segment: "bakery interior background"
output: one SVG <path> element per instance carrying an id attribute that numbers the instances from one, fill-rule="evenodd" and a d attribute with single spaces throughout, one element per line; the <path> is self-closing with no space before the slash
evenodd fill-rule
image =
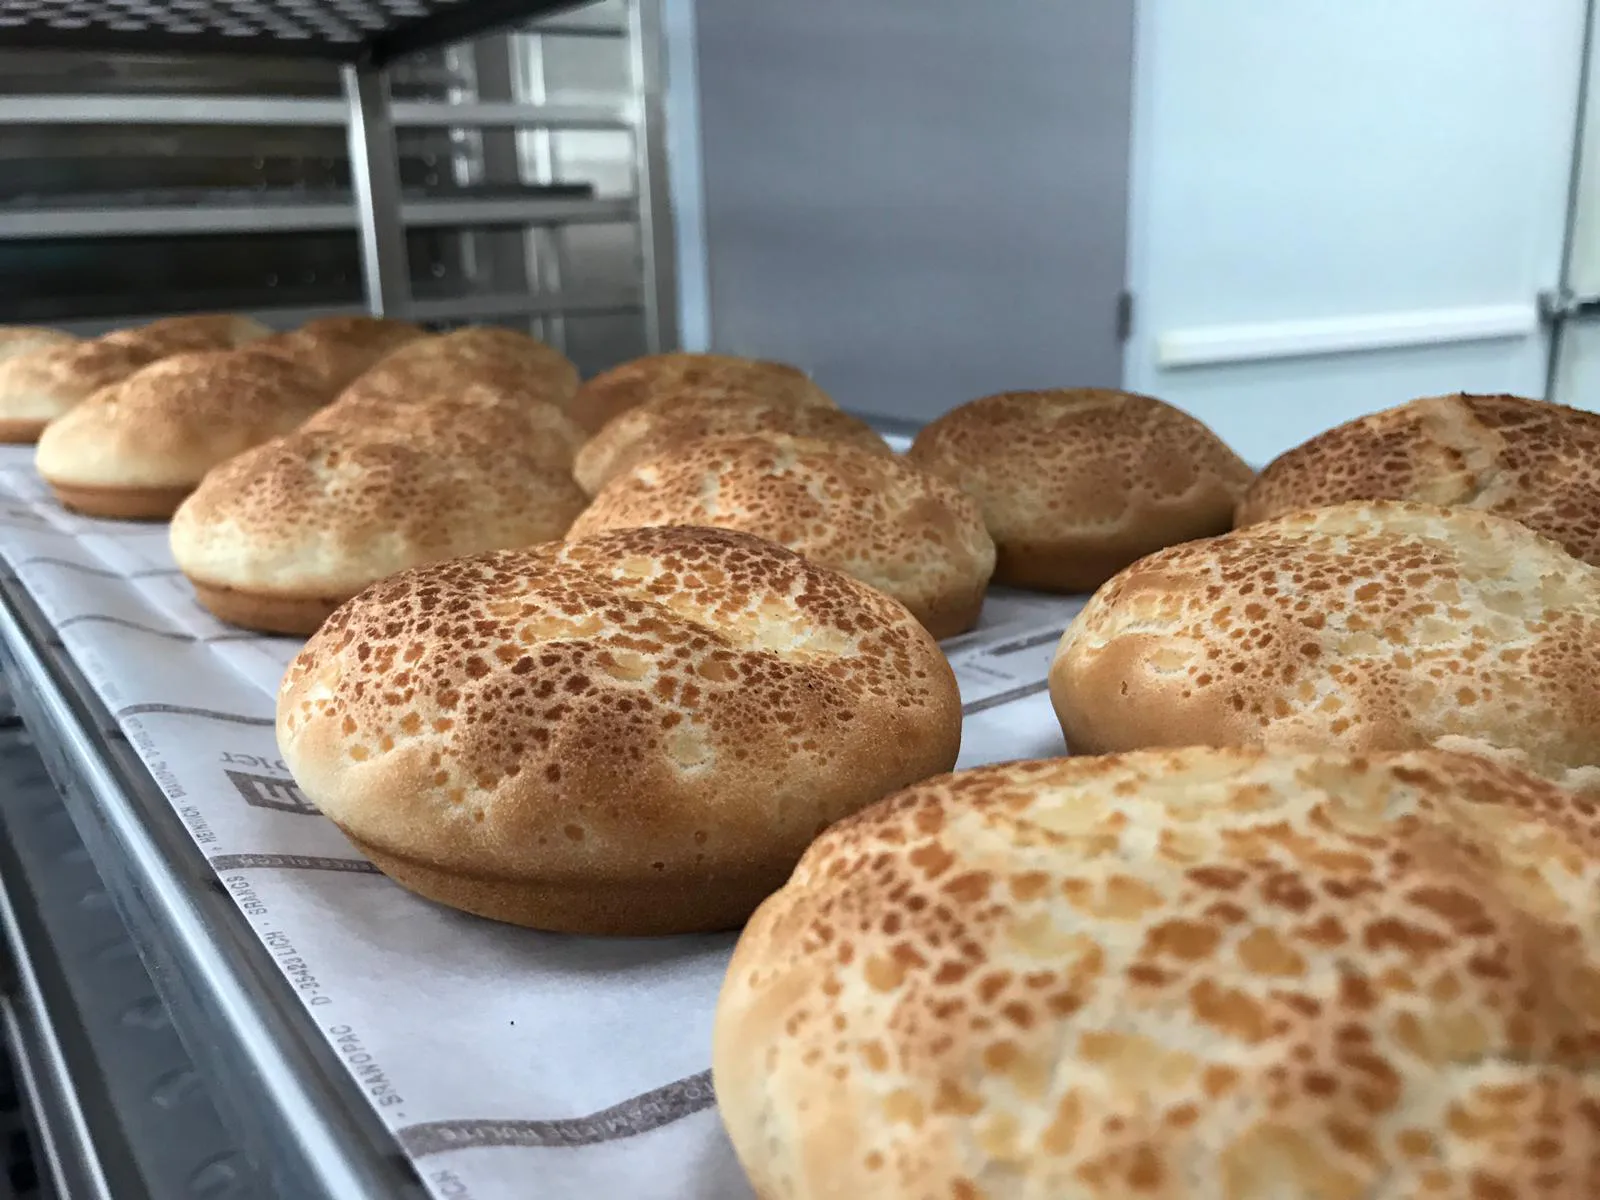
<path id="1" fill-rule="evenodd" d="M 992 0 L 604 0 L 555 15 L 537 33 L 428 51 L 394 70 L 413 316 L 435 326 L 506 323 L 545 339 L 563 394 L 651 351 L 679 346 L 798 363 L 845 414 L 818 403 L 804 419 L 859 444 L 828 455 L 896 496 L 911 472 L 857 417 L 902 436 L 999 390 L 1103 385 L 1162 397 L 1215 431 L 1215 473 L 1236 481 L 1318 432 L 1421 396 L 1512 393 L 1600 411 L 1600 118 L 1591 81 L 1597 0 L 1281 0 Z M 285 1019 L 286 1044 L 333 1043 L 335 1090 L 347 1066 L 390 1125 L 342 1150 L 419 1156 L 436 1195 L 456 1195 L 458 1159 L 426 1160 L 451 1138 L 482 1137 L 473 1194 L 521 1195 L 523 1168 L 491 1152 L 562 1153 L 571 1194 L 593 1194 L 624 1170 L 639 1194 L 748 1195 L 713 1112 L 707 1048 L 727 944 L 594 946 L 466 918 L 392 889 L 326 827 L 305 793 L 305 759 L 272 737 L 271 696 L 296 646 L 214 627 L 171 558 L 81 561 L 38 585 L 58 615 L 83 596 L 113 596 L 127 610 L 81 613 L 51 653 L 157 637 L 169 674 L 117 666 L 139 731 L 198 714 L 190 759 L 156 771 L 207 856 L 231 814 L 277 861 L 238 853 L 218 903 L 274 925 L 261 937 L 293 985 L 358 995 L 356 1025 Z M 281 329 L 365 307 L 337 74 L 325 63 L 0 52 L 0 325 L 48 325 L 87 337 L 185 311 L 242 313 Z M 992 641 L 933 643 L 902 620 L 925 662 L 951 661 L 955 674 L 899 746 L 926 775 L 988 738 L 981 757 L 1026 757 L 1097 744 L 1093 654 L 1071 639 L 1048 680 L 1066 601 L 1011 593 L 1017 629 Z M 1389 514 L 1386 538 L 1527 569 L 1504 585 L 1542 622 L 1564 603 L 1572 620 L 1594 621 L 1590 570 L 1527 534 L 1453 515 L 1440 534 Z M 602 439 L 558 419 L 541 436 L 560 456 L 561 491 L 498 505 L 567 528 L 604 481 L 585 479 Z M 427 993 L 379 996 L 413 946 L 385 934 L 411 921 L 467 1002 L 444 1014 Z M 977 509 L 963 509 L 947 544 L 921 550 L 983 593 L 996 558 Z M 448 457 L 451 399 L 400 418 L 375 400 L 333 412 L 349 432 L 369 418 Z M 415 115 L 440 101 L 542 107 L 543 126 L 460 129 Z M 61 515 L 31 468 L 0 471 L 2 506 L 40 524 Z M 1591 754 L 1586 714 L 1554 693 L 1515 736 L 1557 734 Z M 257 705 L 208 742 L 211 693 Z M 537 490 L 539 472 L 508 456 L 482 473 Z M 1336 515 L 1299 542 L 1330 556 L 1345 533 Z M 409 599 L 396 592 L 357 611 L 376 629 Z M 1156 699 L 1137 739 L 1157 743 L 1174 722 Z M 1477 692 L 1456 692 L 1462 729 L 1487 720 Z M 641 903 L 654 932 L 701 924 Z M 398 1116 L 402 1093 L 460 1122 Z M 603 563 L 657 542 L 601 542 Z M 425 362 L 446 341 L 404 328 Z M 36 551 L 24 522 L 0 557 Z M 1532 675 L 1509 666 L 1489 682 L 1507 692 Z M 1529 576 L 1579 581 L 1537 597 Z M 774 1075 L 763 1070 L 734 1085 L 756 1096 Z M 529 433 L 508 417 L 497 453 Z M 956 459 L 943 493 L 978 473 Z M 724 1105 L 736 1120 L 759 1110 L 759 1099 Z M 710 539 L 715 554 L 751 554 L 736 541 Z M 183 672 L 202 647 L 214 672 Z M 554 1043 L 569 1071 L 542 1070 Z M 751 1044 L 780 1044 L 755 1023 Z"/>
<path id="2" fill-rule="evenodd" d="M 659 11 L 664 55 L 653 232 L 622 204 L 640 185 L 629 132 L 593 124 L 541 133 L 402 128 L 402 181 L 416 200 L 455 205 L 487 188 L 589 187 L 594 208 L 533 229 L 413 227 L 409 240 L 416 293 L 445 312 L 472 313 L 516 290 L 544 292 L 551 315 L 531 321 L 590 373 L 646 350 L 652 322 L 682 342 L 805 363 L 848 410 L 918 422 L 996 388 L 1118 383 L 1181 404 L 1257 465 L 1325 427 L 1416 396 L 1468 389 L 1593 403 L 1597 322 L 1541 318 L 1540 295 L 1600 293 L 1598 121 L 1583 121 L 1587 6 L 1579 0 L 1362 3 L 1151 2 L 852 5 L 666 0 Z M 43 322 L 91 332 L 148 315 L 199 309 L 281 310 L 290 318 L 360 301 L 359 264 L 347 230 L 283 227 L 283 201 L 321 199 L 345 186 L 340 128 L 107 120 L 94 109 L 177 90 L 231 101 L 337 99 L 337 80 L 325 65 L 9 54 L 0 82 L 0 322 Z M 622 4 L 577 8 L 534 54 L 505 55 L 502 38 L 419 57 L 396 74 L 397 99 L 524 97 L 614 109 L 638 99 L 626 39 L 583 36 L 581 26 L 615 26 Z M 214 255 L 191 210 L 240 202 L 263 218 Z M 99 227 L 75 226 L 49 213 L 88 203 Z M 86 106 L 41 124 L 40 96 Z M 154 207 L 180 214 L 165 231 Z"/>

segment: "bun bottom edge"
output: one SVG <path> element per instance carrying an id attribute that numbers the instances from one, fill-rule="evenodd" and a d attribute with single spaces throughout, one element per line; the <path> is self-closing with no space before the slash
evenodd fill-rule
<path id="1" fill-rule="evenodd" d="M 1058 542 L 1000 543 L 997 538 L 997 560 L 992 583 L 1000 586 L 1058 594 L 1090 594 L 1123 569 L 1152 551 L 1141 547 L 1108 545 L 1104 547 L 1087 546 L 1079 542 Z"/>
<path id="2" fill-rule="evenodd" d="M 945 597 L 935 605 L 912 610 L 913 614 L 935 640 L 943 640 L 969 631 L 978 625 L 989 582 L 985 580 L 973 593 Z"/>
<path id="3" fill-rule="evenodd" d="M 0 419 L 0 444 L 36 444 L 48 422 L 48 420 L 11 418 L 13 419 Z"/>
<path id="4" fill-rule="evenodd" d="M 615 879 L 596 878 L 593 882 L 498 879 L 468 876 L 391 853 L 367 842 L 340 826 L 349 838 L 391 881 L 424 898 L 473 915 L 546 932 L 580 935 L 637 937 L 730 932 L 740 929 L 765 897 L 780 888 L 789 875 L 789 868 L 725 881 L 683 878 L 646 881 L 632 887 Z"/>
<path id="5" fill-rule="evenodd" d="M 50 487 L 63 506 L 73 511 L 91 516 L 129 520 L 169 520 L 182 502 L 193 490 L 194 484 L 171 487 L 116 487 L 81 485 L 58 482 L 47 478 Z"/>
<path id="6" fill-rule="evenodd" d="M 202 606 L 221 620 L 232 625 L 268 633 L 303 636 L 314 634 L 349 597 L 301 596 L 260 593 L 200 581 L 190 576 L 189 580 Z"/>

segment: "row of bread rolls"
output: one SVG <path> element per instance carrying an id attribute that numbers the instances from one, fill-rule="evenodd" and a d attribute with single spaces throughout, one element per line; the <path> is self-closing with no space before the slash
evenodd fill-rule
<path id="1" fill-rule="evenodd" d="M 339 605 L 378 579 L 423 563 L 561 538 L 585 500 L 569 471 L 583 432 L 567 413 L 578 388 L 577 372 L 564 356 L 529 336 L 505 329 L 469 328 L 436 337 L 419 338 L 389 353 L 300 428 L 229 460 L 212 471 L 173 516 L 172 553 L 206 607 L 225 621 L 274 632 L 310 634 Z"/>
<path id="2" fill-rule="evenodd" d="M 667 794 L 648 771 L 665 770 L 690 813 L 736 792 L 757 750 L 740 734 L 721 752 L 694 715 L 704 690 L 679 678 L 680 663 L 710 646 L 733 657 L 695 673 L 782 713 L 752 680 L 789 678 L 783 636 L 828 649 L 832 674 L 849 679 L 852 658 L 879 653 L 825 627 L 752 637 L 742 623 L 774 619 L 799 603 L 784 587 L 734 589 L 726 566 L 681 567 L 687 555 L 716 565 L 731 545 L 710 535 L 719 523 L 797 552 L 810 568 L 841 573 L 894 600 L 930 634 L 970 623 L 998 543 L 1049 561 L 1104 573 L 1134 558 L 1092 601 L 1063 639 L 1049 684 L 1070 745 L 1091 752 L 1202 744 L 1282 749 L 1409 750 L 1441 745 L 1483 751 L 1573 785 L 1597 768 L 1599 693 L 1590 699 L 1595 570 L 1515 523 L 1479 514 L 1402 505 L 1333 508 L 1137 556 L 1142 549 L 1226 525 L 1250 478 L 1207 430 L 1165 404 L 1116 393 L 1035 393 L 981 400 L 931 428 L 906 460 L 865 445 L 762 431 L 718 433 L 713 403 L 692 439 L 643 458 L 608 481 L 555 544 L 501 556 L 492 570 L 510 599 L 476 611 L 460 593 L 461 562 L 399 574 L 340 609 L 340 628 L 409 628 L 420 595 L 463 615 L 442 652 L 461 655 L 491 696 L 534 696 L 537 715 L 482 704 L 461 717 L 462 681 L 422 671 L 436 694 L 409 691 L 399 712 L 437 770 L 425 802 L 466 803 L 475 793 L 436 761 L 465 737 L 507 746 L 568 748 L 541 769 L 508 773 L 504 799 L 474 811 L 533 823 L 524 873 L 497 874 L 503 909 L 491 903 L 467 907 L 544 927 L 618 932 L 686 928 L 644 872 L 591 924 L 567 905 L 543 914 L 539 906 L 568 854 L 593 855 L 585 815 Z M 339 821 L 347 772 L 378 781 L 411 739 L 379 726 L 349 762 L 307 766 L 309 792 Z M 1031 437 L 1035 459 L 1063 465 L 1002 478 L 1004 440 L 950 436 L 991 406 L 1005 410 L 1013 449 Z M 794 755 L 785 770 L 819 821 L 878 798 L 876 779 L 843 797 Z M 373 651 L 370 632 L 313 638 L 301 664 L 370 691 L 339 659 Z M 925 727 L 901 736 L 953 760 L 961 729 L 956 706 L 919 704 Z M 574 590 L 551 560 L 608 561 L 631 536 L 621 583 Z M 737 846 L 745 871 L 760 860 L 767 879 L 793 862 L 794 840 L 774 834 L 764 861 L 755 845 Z M 571 762 L 613 752 L 637 765 L 602 787 Z M 635 618 L 656 629 L 695 625 L 689 647 L 637 637 Z M 641 835 L 638 850 L 671 862 L 683 829 L 667 825 L 662 843 Z M 681 596 L 708 586 L 735 591 L 724 608 L 698 609 Z M 979 494 L 974 497 L 917 465 L 918 445 Z M 310 690 L 343 725 L 339 687 L 321 677 Z M 646 399 L 632 413 L 688 411 L 701 401 Z M 801 723 L 811 745 L 850 750 L 849 736 L 820 733 Z M 874 688 L 874 704 L 906 704 L 905 690 Z M 297 762 L 295 719 L 286 715 L 284 756 Z M 774 412 L 833 411 L 819 404 L 762 404 Z M 259 507 L 269 525 L 285 503 L 281 496 Z M 834 619 L 848 632 L 869 623 L 849 612 Z M 580 671 L 565 658 L 576 645 L 588 659 Z M 421 661 L 433 651 L 421 641 L 405 647 Z M 703 883 L 720 869 L 705 850 Z M 511 837 L 492 822 L 476 837 Z M 960 600 L 942 612 L 933 598 Z"/>
<path id="3" fill-rule="evenodd" d="M 251 319 L 226 315 L 202 315 L 164 319 L 92 339 L 80 339 L 60 331 L 28 327 L 0 329 L 0 442 L 29 443 L 36 441 L 46 425 L 95 392 L 164 357 L 185 352 L 230 349 L 266 338 L 272 330 Z"/>
<path id="4" fill-rule="evenodd" d="M 12 331 L 16 351 L 0 363 L 0 423 L 10 420 L 17 440 L 39 440 L 38 468 L 66 505 L 93 515 L 132 518 L 167 518 L 210 469 L 271 438 L 288 434 L 358 380 L 366 394 L 427 395 L 450 393 L 472 382 L 547 399 L 559 407 L 576 392 L 577 371 L 563 356 L 536 340 L 507 330 L 474 329 L 434 338 L 407 322 L 362 317 L 321 319 L 278 335 L 243 317 L 180 317 L 82 342 L 57 334 L 40 341 L 33 330 Z"/>
<path id="5" fill-rule="evenodd" d="M 1098 590 L 1061 640 L 1049 688 L 1072 758 L 998 765 L 927 780 L 830 827 L 745 928 L 723 985 L 714 1030 L 714 1082 L 724 1123 L 760 1196 L 979 1196 L 1537 1196 L 1572 1200 L 1600 1194 L 1600 1088 L 1591 1069 L 1600 1033 L 1600 578 L 1595 558 L 1600 417 L 1519 397 L 1456 396 L 1419 401 L 1344 426 L 1282 456 L 1244 492 L 1233 532 L 1159 550 L 1128 565 Z"/>
<path id="6" fill-rule="evenodd" d="M 649 393 L 664 364 L 630 366 L 613 415 L 586 445 L 545 432 L 531 473 L 572 464 L 591 502 L 567 539 L 393 573 L 335 611 L 293 664 L 279 696 L 279 744 L 305 791 L 395 880 L 467 911 L 548 929 L 637 934 L 735 926 L 773 889 L 741 940 L 718 1010 L 714 1074 L 724 1120 L 761 1195 L 834 1196 L 1595 1194 L 1600 1169 L 1586 1054 L 1599 1043 L 1595 828 L 1597 572 L 1498 512 L 1519 515 L 1580 551 L 1593 507 L 1583 419 L 1535 402 L 1461 397 L 1409 406 L 1420 450 L 1400 483 L 1393 436 L 1351 434 L 1344 453 L 1292 452 L 1257 480 L 1206 431 L 1167 405 L 1114 393 L 1016 393 L 976 402 L 930 426 L 904 461 L 844 423 L 795 429 L 827 399 L 727 381 Z M 984 537 L 997 579 L 1067 590 L 1109 582 L 1064 637 L 1049 683 L 1071 746 L 1125 752 L 946 775 L 960 740 L 959 694 L 909 584 L 984 576 Z M 357 389 L 276 445 L 315 477 L 253 505 L 264 517 L 328 486 L 323 460 L 295 440 L 326 435 L 337 456 L 414 441 L 480 482 L 488 447 L 520 445 L 504 390 L 461 396 L 442 386 Z M 457 505 L 407 483 L 379 486 L 388 515 L 328 559 L 347 561 L 418 507 L 480 515 L 506 497 Z M 1502 414 L 1476 442 L 1438 416 L 1476 408 Z M 1453 502 L 1488 513 L 1410 503 L 1307 505 L 1381 498 Z M 468 415 L 496 433 L 462 455 Z M 669 359 L 691 379 L 705 364 Z"/>
<path id="7" fill-rule="evenodd" d="M 1014 764 L 943 776 L 959 737 L 953 681 L 926 632 L 876 592 L 746 535 L 692 527 L 634 529 L 427 568 L 389 579 L 337 613 L 294 664 L 280 698 L 280 745 L 297 778 L 383 869 L 411 889 L 470 911 L 545 928 L 641 933 L 736 924 L 816 828 L 828 825 L 744 930 L 719 999 L 712 1052 L 720 1112 L 759 1195 L 779 1197 L 1117 1195 L 1593 1195 L 1600 1171 L 1589 1054 L 1600 1041 L 1600 820 L 1593 799 L 1514 765 L 1566 775 L 1581 725 L 1538 729 L 1574 698 L 1571 654 L 1592 652 L 1593 570 L 1510 520 L 1466 511 L 1393 503 L 1331 507 L 1155 554 L 1118 578 L 1150 576 L 1151 598 L 1127 604 L 1125 633 L 1150 651 L 1146 679 L 1169 699 L 1195 675 L 1162 654 L 1166 619 L 1195 617 L 1196 663 L 1283 696 L 1247 708 L 1250 725 L 1296 695 L 1324 714 L 1278 744 L 1210 745 Z M 1398 696 L 1390 745 L 1364 743 L 1323 706 L 1375 659 L 1436 693 Z M 1462 681 L 1521 700 L 1508 741 L 1447 719 Z M 1139 738 L 1197 741 L 1155 705 Z M 1356 672 L 1311 678 L 1286 667 L 1326 659 Z M 919 774 L 924 779 L 874 805 L 871 795 Z"/>
<path id="8" fill-rule="evenodd" d="M 575 474 L 595 501 L 574 528 L 583 531 L 672 522 L 735 527 L 771 538 L 883 588 L 920 614 L 935 613 L 930 627 L 941 638 L 972 626 L 988 582 L 1062 592 L 1088 590 L 1143 554 L 1180 541 L 1225 530 L 1252 473 L 1214 434 L 1185 413 L 1153 399 L 1114 391 L 1060 390 L 993 395 L 959 407 L 921 431 L 905 458 L 889 458 L 878 435 L 836 410 L 719 396 L 669 394 L 615 418 L 579 452 Z"/>
<path id="9" fill-rule="evenodd" d="M 467 910 L 550 930 L 636 934 L 734 927 L 786 875 L 811 837 L 833 820 L 954 763 L 961 739 L 960 693 L 936 641 L 976 622 L 1003 537 L 1018 571 L 1064 583 L 1072 558 L 1091 557 L 1103 572 L 1185 534 L 1225 528 L 1248 473 L 1211 433 L 1175 408 L 1125 393 L 1061 392 L 999 396 L 952 415 L 903 457 L 791 367 L 707 356 L 664 355 L 626 365 L 583 386 L 617 411 L 579 449 L 542 434 L 591 499 L 528 494 L 538 469 L 507 470 L 516 432 L 500 426 L 481 442 L 450 433 L 469 402 L 423 385 L 370 389 L 371 373 L 301 429 L 219 467 L 177 514 L 173 550 L 208 608 L 253 627 L 316 631 L 286 678 L 279 705 L 282 753 L 310 797 L 401 883 Z M 381 408 L 429 417 L 423 453 Z M 455 503 L 422 483 L 428 473 L 455 481 Z M 996 405 L 1009 415 L 1000 437 L 981 437 Z M 503 411 L 503 390 L 482 413 Z"/>
<path id="10" fill-rule="evenodd" d="M 361 317 L 320 319 L 278 335 L 248 318 L 218 315 L 172 318 L 82 341 L 59 334 L 28 350 L 27 331 L 15 331 L 23 349 L 0 362 L 0 432 L 15 441 L 38 441 L 37 466 L 65 505 L 92 515 L 136 519 L 166 519 L 212 467 L 261 442 L 290 431 L 333 398 L 346 383 L 400 344 L 421 337 L 423 330 L 408 323 Z"/>
<path id="11" fill-rule="evenodd" d="M 979 400 L 928 427 L 904 460 L 857 427 L 835 424 L 832 439 L 780 432 L 835 408 L 779 371 L 777 394 L 759 397 L 761 370 L 735 385 L 722 382 L 708 394 L 683 394 L 668 384 L 652 395 L 640 382 L 670 377 L 690 356 L 629 365 L 635 407 L 614 417 L 575 455 L 578 463 L 596 445 L 632 456 L 632 464 L 604 481 L 587 509 L 561 470 L 573 459 L 574 438 L 556 436 L 539 389 L 522 398 L 523 414 L 546 411 L 538 436 L 550 453 L 536 464 L 508 422 L 505 390 L 477 402 L 406 384 L 402 374 L 369 392 L 359 385 L 299 431 L 219 469 L 181 512 L 173 542 L 203 601 L 230 620 L 273 629 L 311 629 L 370 582 L 428 562 L 565 537 L 575 546 L 613 533 L 651 527 L 727 527 L 779 543 L 898 600 L 935 637 L 967 627 L 976 618 L 996 545 L 1032 580 L 1052 571 L 1098 580 L 1133 559 L 1128 575 L 1147 569 L 1160 585 L 1176 572 L 1167 562 L 1211 562 L 1231 545 L 1253 544 L 1245 533 L 1139 558 L 1144 552 L 1228 525 L 1251 474 L 1202 426 L 1170 406 L 1121 392 L 1019 393 Z M 1382 593 L 1397 607 L 1381 619 L 1384 636 L 1404 642 L 1403 616 L 1419 627 L 1437 618 L 1394 580 L 1383 581 L 1382 547 L 1403 546 L 1406 581 L 1421 587 L 1421 561 L 1396 520 L 1379 535 L 1377 552 L 1350 538 L 1330 543 L 1298 528 L 1289 538 L 1288 587 L 1268 569 L 1263 579 L 1238 583 L 1238 616 L 1227 602 L 1232 562 L 1201 582 L 1119 606 L 1117 585 L 1105 589 L 1063 642 L 1051 688 L 1070 742 L 1083 749 L 1120 750 L 1144 745 L 1269 744 L 1242 731 L 1310 724 L 1319 736 L 1340 735 L 1365 696 L 1348 642 L 1293 639 L 1292 630 L 1259 627 L 1270 597 L 1291 595 L 1290 619 L 1327 631 L 1336 626 L 1303 593 L 1322 594 L 1312 564 L 1335 561 L 1330 578 L 1354 580 L 1348 605 Z M 1457 709 L 1470 709 L 1465 697 L 1496 694 L 1478 665 L 1446 677 L 1450 662 L 1429 662 L 1430 682 L 1417 695 L 1399 696 L 1391 679 L 1368 688 L 1394 711 L 1389 723 L 1421 725 L 1420 695 L 1445 697 Z M 1518 718 L 1557 739 L 1572 720 L 1546 718 L 1564 700 L 1530 687 L 1531 711 Z M 1125 620 L 1130 635 L 1071 652 L 1105 610 Z M 1339 744 L 1377 749 L 1435 745 L 1434 735 Z M 1488 739 L 1506 755 L 1534 764 L 1532 739 Z M 712 793 L 724 780 L 697 760 L 699 785 Z M 1438 589 L 1460 599 L 1468 585 L 1446 574 Z M 569 786 L 545 787 L 537 779 L 517 786 L 565 795 Z M 1458 714 L 1450 719 L 1465 739 L 1476 726 Z M 1485 704 L 1478 710 L 1504 725 L 1506 710 Z M 1584 770 L 1581 736 L 1577 756 L 1560 770 Z M 1567 717 L 1582 722 L 1586 706 L 1568 706 Z M 490 437 L 461 432 L 476 420 Z M 1382 726 L 1371 714 L 1354 719 L 1365 727 Z M 1465 534 L 1441 535 L 1459 551 Z M 1182 619 L 1202 623 L 1180 638 Z"/>
<path id="12" fill-rule="evenodd" d="M 553 536 L 656 524 L 703 524 L 758 533 L 879 587 L 904 603 L 940 638 L 974 625 L 990 580 L 1070 590 L 1157 545 L 1212 528 L 1238 491 L 1243 466 L 1199 423 L 1158 402 L 1119 393 L 1067 392 L 1000 395 L 964 407 L 926 431 L 909 458 L 896 457 L 871 427 L 841 412 L 804 374 L 787 365 L 715 355 L 663 354 L 625 364 L 583 386 L 565 356 L 523 334 L 481 327 L 434 338 L 403 322 L 340 317 L 264 338 L 251 322 L 219 317 L 177 319 L 100 339 L 102 353 L 127 341 L 173 349 L 198 337 L 248 339 L 242 348 L 171 353 L 94 392 L 52 423 L 39 442 L 38 467 L 66 505 L 95 515 L 158 518 L 170 515 L 213 466 L 220 468 L 175 522 L 174 549 L 207 605 L 226 620 L 274 631 L 309 634 L 336 604 L 393 570 L 480 549 L 519 544 L 531 527 Z M 287 436 L 338 394 L 403 404 L 453 397 L 468 386 L 517 407 L 542 401 L 592 433 L 567 467 L 594 502 L 574 526 L 569 487 L 519 496 L 515 507 L 538 520 L 502 521 L 512 497 L 499 487 L 481 488 L 405 523 L 395 513 L 420 510 L 407 498 L 463 469 L 475 478 L 501 471 L 502 442 L 479 456 L 420 452 L 421 436 L 340 402 L 334 424 L 368 447 L 333 476 L 304 464 L 329 437 Z M 302 545 L 294 531 L 322 527 L 330 519 L 321 550 Z M 324 490 L 359 491 L 362 503 L 329 505 Z M 1132 447 L 1158 470 L 1132 470 Z M 372 538 L 375 520 L 395 526 L 387 538 Z"/>
<path id="13" fill-rule="evenodd" d="M 521 545 L 532 526 L 552 537 L 660 524 L 696 524 L 754 532 L 879 588 L 905 604 L 939 638 L 975 625 L 990 580 L 1069 591 L 1162 544 L 1223 526 L 1249 471 L 1207 430 L 1171 406 L 1123 393 L 1057 392 L 995 396 L 957 410 L 925 432 L 909 456 L 896 456 L 870 426 L 844 413 L 803 374 L 786 365 L 717 355 L 666 354 L 631 362 L 582 385 L 569 361 L 536 340 L 504 330 L 471 329 L 440 337 L 412 336 L 353 380 L 331 409 L 337 426 L 369 447 L 333 475 L 303 466 L 318 424 L 276 441 L 328 401 L 325 388 L 298 406 L 279 402 L 266 422 L 229 421 L 212 405 L 185 400 L 207 388 L 188 359 L 141 371 L 60 422 L 41 444 L 40 468 L 68 504 L 105 515 L 162 516 L 195 484 L 194 466 L 219 464 L 255 444 L 262 448 L 218 469 L 174 520 L 173 551 L 212 611 L 229 621 L 275 632 L 309 634 L 338 603 L 395 570 L 482 549 Z M 552 406 L 592 433 L 563 465 L 592 500 L 579 517 L 564 486 L 520 497 L 521 523 L 500 520 L 512 498 L 500 487 L 463 490 L 454 504 L 419 507 L 411 498 L 462 468 L 475 477 L 499 472 L 505 441 L 477 456 L 421 450 L 427 437 L 348 404 L 356 397 L 408 405 L 451 399 L 471 385 L 497 404 Z M 152 432 L 135 438 L 118 429 L 118 411 L 135 412 L 151 431 L 153 403 L 206 448 L 179 470 Z M 106 495 L 83 477 L 89 464 L 142 477 L 164 470 L 163 486 L 118 508 L 90 506 Z M 361 493 L 361 503 L 330 502 L 326 488 Z M 147 401 L 141 409 L 120 398 L 131 391 Z M 390 537 L 373 538 L 374 523 L 388 523 Z M 322 549 L 301 544 L 313 528 Z"/>
<path id="14" fill-rule="evenodd" d="M 336 606 L 370 584 L 404 568 L 492 549 L 522 547 L 563 537 L 587 500 L 573 475 L 574 457 L 599 416 L 643 396 L 638 380 L 620 391 L 609 374 L 580 387 L 576 370 L 562 355 L 535 339 L 506 330 L 470 329 L 405 345 L 355 380 L 336 401 L 297 430 L 227 462 L 212 472 L 173 518 L 172 544 L 175 557 L 211 611 L 231 622 L 276 632 L 310 634 Z M 664 355 L 651 360 L 655 373 L 672 387 L 689 365 L 721 394 L 742 378 L 753 388 L 772 378 L 773 405 L 800 375 L 791 368 L 722 356 Z M 829 408 L 834 416 L 870 434 L 865 427 Z M 624 380 L 641 372 L 632 364 L 622 369 Z"/>

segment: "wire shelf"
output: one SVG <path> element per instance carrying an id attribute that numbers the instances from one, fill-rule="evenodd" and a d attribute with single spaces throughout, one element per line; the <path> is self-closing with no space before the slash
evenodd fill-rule
<path id="1" fill-rule="evenodd" d="M 45 48 L 117 53 L 227 53 L 320 58 L 381 65 L 403 55 L 477 36 L 550 13 L 580 6 L 577 0 L 0 0 L 0 48 Z"/>

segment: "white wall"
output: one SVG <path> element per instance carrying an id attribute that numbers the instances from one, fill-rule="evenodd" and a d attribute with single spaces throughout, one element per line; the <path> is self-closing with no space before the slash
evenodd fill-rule
<path id="1" fill-rule="evenodd" d="M 721 350 L 783 359 L 804 367 L 848 410 L 917 423 L 986 392 L 1065 383 L 1113 385 L 1121 378 L 1123 350 L 1115 320 L 1125 278 L 1135 0 L 866 0 L 694 0 L 694 49 L 698 88 L 700 169 L 711 344 Z"/>
<path id="2" fill-rule="evenodd" d="M 1137 38 L 1129 269 L 1137 307 L 1125 365 L 1126 386 L 1167 398 L 1208 421 L 1248 459 L 1260 463 L 1330 424 L 1420 395 L 1460 390 L 1542 394 L 1548 353 L 1534 307 L 1536 293 L 1558 279 L 1581 55 L 1583 0 L 1274 0 L 1141 0 Z M 1347 348 L 1342 354 L 1296 357 L 1314 346 Z"/>

